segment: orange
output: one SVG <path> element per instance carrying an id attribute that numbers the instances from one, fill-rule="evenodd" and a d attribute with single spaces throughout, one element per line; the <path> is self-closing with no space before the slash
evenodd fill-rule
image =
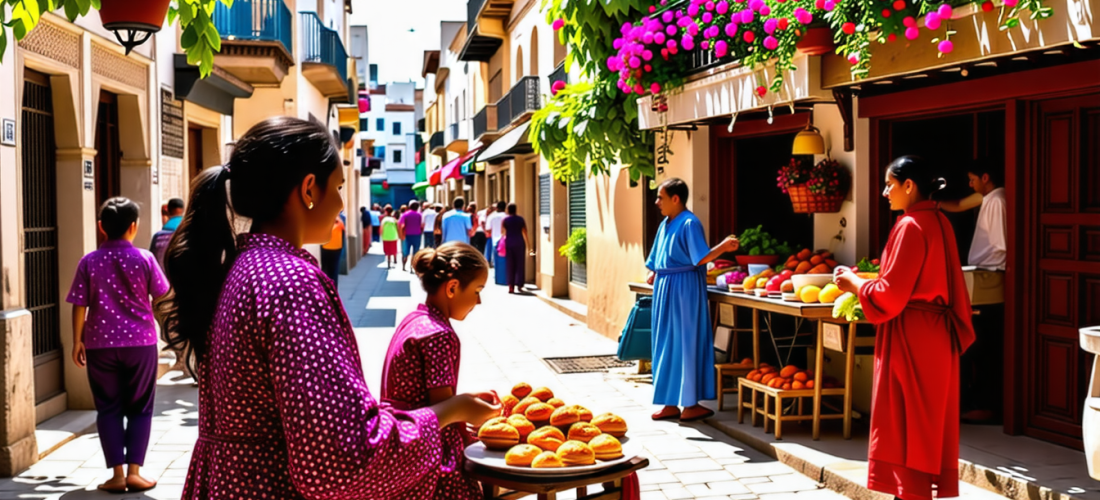
<path id="1" fill-rule="evenodd" d="M 787 365 L 781 370 L 780 375 L 783 378 L 788 378 L 792 377 L 796 373 L 800 371 L 800 370 L 797 366 L 793 365 Z"/>
<path id="2" fill-rule="evenodd" d="M 801 300 L 805 303 L 817 303 L 819 300 L 819 295 L 821 290 L 818 286 L 809 285 L 802 288 L 800 292 L 800 296 Z"/>
<path id="3" fill-rule="evenodd" d="M 798 390 L 804 389 L 805 388 L 805 384 L 800 381 L 796 380 L 791 383 L 791 389 Z"/>
<path id="4" fill-rule="evenodd" d="M 805 382 L 809 380 L 809 375 L 805 372 L 797 372 L 793 377 L 795 381 L 800 382 Z"/>
<path id="5" fill-rule="evenodd" d="M 803 261 L 798 264 L 795 269 L 794 274 L 806 274 L 813 266 L 807 261 Z"/>

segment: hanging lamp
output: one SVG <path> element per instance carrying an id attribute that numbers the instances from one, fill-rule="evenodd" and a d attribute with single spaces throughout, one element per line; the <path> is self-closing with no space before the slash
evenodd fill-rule
<path id="1" fill-rule="evenodd" d="M 808 123 L 806 128 L 799 132 L 794 139 L 792 150 L 792 155 L 818 155 L 825 154 L 825 147 L 823 138 L 817 128 Z"/>
<path id="2" fill-rule="evenodd" d="M 144 0 L 140 1 L 122 0 L 101 0 L 101 5 L 99 11 L 103 26 L 114 33 L 118 41 L 125 49 L 127 55 L 136 47 L 150 39 L 152 35 L 160 30 L 166 17 L 170 0 Z"/>

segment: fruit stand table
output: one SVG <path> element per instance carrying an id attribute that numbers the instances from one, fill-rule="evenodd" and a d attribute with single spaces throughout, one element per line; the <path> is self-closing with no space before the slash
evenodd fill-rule
<path id="1" fill-rule="evenodd" d="M 775 397 L 778 404 L 784 398 L 813 397 L 813 439 L 818 441 L 820 434 L 822 395 L 842 395 L 844 403 L 841 416 L 825 416 L 825 418 L 843 418 L 844 439 L 851 439 L 851 429 L 853 373 L 855 348 L 862 346 L 873 346 L 874 338 L 856 339 L 856 324 L 832 317 L 832 304 L 809 304 L 798 302 L 789 302 L 776 298 L 766 298 L 744 293 L 735 293 L 708 288 L 708 299 L 713 309 L 718 303 L 749 308 L 752 312 L 753 356 L 754 366 L 759 368 L 760 358 L 760 312 L 784 314 L 817 322 L 814 376 L 814 389 L 790 390 L 774 389 L 746 379 L 739 379 L 739 387 L 747 387 L 753 391 L 752 404 L 756 401 L 755 394 L 762 391 L 772 397 L 777 396 L 777 392 L 783 392 L 782 398 Z M 844 353 L 846 357 L 843 388 L 824 389 L 823 378 L 824 352 L 826 348 Z M 826 339 L 826 324 L 847 325 L 847 335 Z M 629 283 L 630 290 L 642 294 L 652 294 L 652 286 L 642 283 Z M 738 397 L 739 413 L 748 403 L 743 403 L 740 391 Z M 781 434 L 781 421 L 776 417 L 778 439 Z M 755 422 L 755 414 L 761 411 L 753 404 L 751 408 Z M 782 409 L 778 408 L 773 417 L 781 415 Z M 769 416 L 767 411 L 763 411 L 766 423 Z"/>
<path id="2" fill-rule="evenodd" d="M 636 457 L 625 463 L 587 474 L 575 476 L 563 476 L 551 475 L 535 476 L 519 475 L 487 468 L 468 461 L 466 465 L 466 472 L 482 483 L 485 500 L 509 500 L 523 497 L 533 493 L 537 495 L 538 500 L 555 500 L 558 493 L 576 489 L 577 500 L 613 500 L 622 498 L 623 479 L 635 472 L 648 466 L 650 461 L 643 457 Z M 603 492 L 588 495 L 587 487 L 597 484 L 603 485 Z"/>

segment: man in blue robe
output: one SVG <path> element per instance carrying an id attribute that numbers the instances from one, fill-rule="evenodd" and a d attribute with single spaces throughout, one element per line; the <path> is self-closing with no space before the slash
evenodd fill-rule
<path id="1" fill-rule="evenodd" d="M 646 264 L 650 271 L 648 282 L 653 285 L 652 325 L 654 404 L 665 406 L 653 415 L 653 420 L 670 420 L 693 421 L 709 417 L 714 413 L 698 403 L 716 398 L 716 387 L 713 344 L 708 308 L 705 265 L 727 252 L 737 251 L 739 241 L 732 235 L 713 248 L 708 247 L 702 224 L 685 206 L 689 194 L 687 184 L 679 178 L 670 178 L 658 187 L 657 206 L 665 217 L 660 226 Z"/>

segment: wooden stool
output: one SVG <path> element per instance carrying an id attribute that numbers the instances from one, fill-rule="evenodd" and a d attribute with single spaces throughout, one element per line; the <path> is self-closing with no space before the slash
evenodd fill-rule
<path id="1" fill-rule="evenodd" d="M 732 376 L 739 380 L 742 377 L 746 375 L 754 369 L 753 364 L 745 365 L 738 363 L 725 363 L 721 364 L 716 364 L 715 368 L 717 372 L 717 385 L 718 411 L 724 410 L 724 395 L 728 393 L 740 392 L 740 384 L 735 384 L 728 387 L 724 386 L 723 376 Z"/>
<path id="2" fill-rule="evenodd" d="M 481 482 L 485 500 L 513 500 L 533 493 L 537 495 L 538 500 L 556 500 L 558 493 L 576 489 L 577 500 L 613 500 L 622 498 L 622 480 L 627 476 L 650 465 L 648 459 L 641 457 L 636 457 L 620 465 L 588 474 L 575 476 L 525 476 L 489 469 L 467 461 L 465 469 L 470 476 Z M 603 485 L 603 492 L 588 495 L 587 487 L 597 484 Z"/>
<path id="3" fill-rule="evenodd" d="M 742 423 L 744 410 L 748 409 L 752 419 L 752 425 L 756 426 L 756 415 L 762 415 L 764 431 L 768 433 L 771 422 L 775 424 L 775 436 L 777 440 L 782 439 L 782 428 L 783 422 L 797 421 L 814 421 L 814 414 L 805 414 L 804 398 L 808 398 L 812 401 L 815 393 L 814 389 L 786 390 L 769 387 L 759 382 L 754 382 L 742 377 L 738 379 L 739 388 L 738 403 L 738 423 Z M 822 396 L 845 396 L 846 392 L 844 388 L 829 388 L 821 390 Z M 784 415 L 784 400 L 797 400 L 797 408 L 795 413 L 791 415 Z M 833 419 L 845 419 L 843 412 L 831 414 L 822 414 L 818 416 L 818 420 Z M 747 402 L 745 395 L 750 396 Z"/>

